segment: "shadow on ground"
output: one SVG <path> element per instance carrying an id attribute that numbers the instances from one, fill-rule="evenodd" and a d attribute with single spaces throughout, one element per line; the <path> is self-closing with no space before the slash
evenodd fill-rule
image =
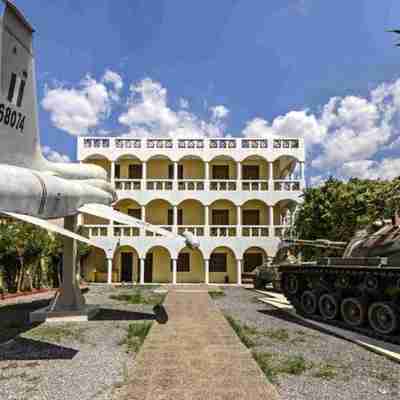
<path id="1" fill-rule="evenodd" d="M 155 320 L 156 318 L 155 314 L 130 311 L 125 310 L 101 308 L 99 312 L 90 320 L 93 321 L 124 321 L 145 320 Z"/>

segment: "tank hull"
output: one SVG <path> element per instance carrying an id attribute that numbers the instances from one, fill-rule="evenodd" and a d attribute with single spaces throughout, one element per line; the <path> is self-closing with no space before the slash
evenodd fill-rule
<path id="1" fill-rule="evenodd" d="M 279 267 L 281 275 L 281 285 L 283 293 L 299 314 L 307 318 L 313 319 L 345 328 L 376 338 L 394 343 L 400 344 L 400 268 L 388 265 L 384 267 L 380 266 L 359 266 L 355 265 L 329 266 L 317 264 L 313 265 L 283 265 Z"/>

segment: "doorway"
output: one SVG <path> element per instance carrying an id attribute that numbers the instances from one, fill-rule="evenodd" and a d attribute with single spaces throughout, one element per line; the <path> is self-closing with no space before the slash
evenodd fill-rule
<path id="1" fill-rule="evenodd" d="M 263 254 L 261 253 L 248 253 L 244 255 L 244 271 L 242 272 L 248 273 L 246 272 L 251 272 L 257 267 L 263 264 Z"/>
<path id="2" fill-rule="evenodd" d="M 133 253 L 128 253 L 122 252 L 121 255 L 121 282 L 132 282 L 133 261 Z"/>
<path id="3" fill-rule="evenodd" d="M 152 253 L 148 253 L 146 256 L 145 260 L 144 281 L 146 283 L 151 283 L 153 280 L 153 255 Z"/>

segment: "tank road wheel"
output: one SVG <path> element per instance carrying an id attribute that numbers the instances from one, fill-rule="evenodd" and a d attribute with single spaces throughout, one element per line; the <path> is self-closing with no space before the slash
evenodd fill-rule
<path id="1" fill-rule="evenodd" d="M 337 295 L 329 294 L 325 294 L 320 297 L 318 304 L 319 306 L 319 310 L 323 318 L 327 320 L 331 320 L 335 319 L 338 315 L 340 310 L 340 303 L 339 298 Z"/>
<path id="2" fill-rule="evenodd" d="M 302 310 L 303 310 L 305 314 L 310 315 L 314 314 L 317 312 L 318 306 L 318 301 L 316 293 L 312 291 L 308 290 L 302 294 L 301 298 L 301 302 Z"/>
<path id="3" fill-rule="evenodd" d="M 399 325 L 399 319 L 397 314 L 390 303 L 384 302 L 376 302 L 371 305 L 369 309 L 368 316 L 369 322 L 371 327 L 377 332 L 381 334 L 388 335 L 392 334 L 398 329 Z"/>
<path id="4" fill-rule="evenodd" d="M 364 322 L 366 320 L 367 308 L 365 304 L 361 299 L 357 298 L 348 298 L 342 301 L 341 308 L 341 312 L 343 319 L 348 325 L 356 327 L 361 326 Z"/>
<path id="5" fill-rule="evenodd" d="M 367 276 L 365 280 L 365 284 L 368 289 L 370 289 L 375 290 L 379 288 L 379 282 L 378 277 L 374 276 Z"/>
<path id="6" fill-rule="evenodd" d="M 299 283 L 298 278 L 295 274 L 291 274 L 286 278 L 285 282 L 285 286 L 286 290 L 289 295 L 294 295 L 298 292 L 299 288 Z"/>

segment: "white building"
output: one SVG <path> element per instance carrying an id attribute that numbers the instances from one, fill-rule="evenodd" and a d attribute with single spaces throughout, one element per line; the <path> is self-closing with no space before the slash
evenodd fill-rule
<path id="1" fill-rule="evenodd" d="M 189 230 L 199 237 L 200 249 L 193 251 L 185 250 L 177 240 L 158 236 L 137 228 L 120 225 L 86 215 L 82 218 L 88 235 L 99 242 L 107 251 L 93 250 L 83 266 L 85 278 L 89 281 L 111 282 L 208 283 L 241 283 L 243 274 L 251 270 L 276 252 L 280 237 L 290 224 L 291 216 L 300 199 L 300 194 L 305 185 L 304 174 L 305 151 L 303 139 L 246 139 L 242 138 L 170 139 L 98 138 L 78 138 L 78 160 L 99 165 L 105 168 L 118 193 L 116 209 L 178 233 Z"/>

